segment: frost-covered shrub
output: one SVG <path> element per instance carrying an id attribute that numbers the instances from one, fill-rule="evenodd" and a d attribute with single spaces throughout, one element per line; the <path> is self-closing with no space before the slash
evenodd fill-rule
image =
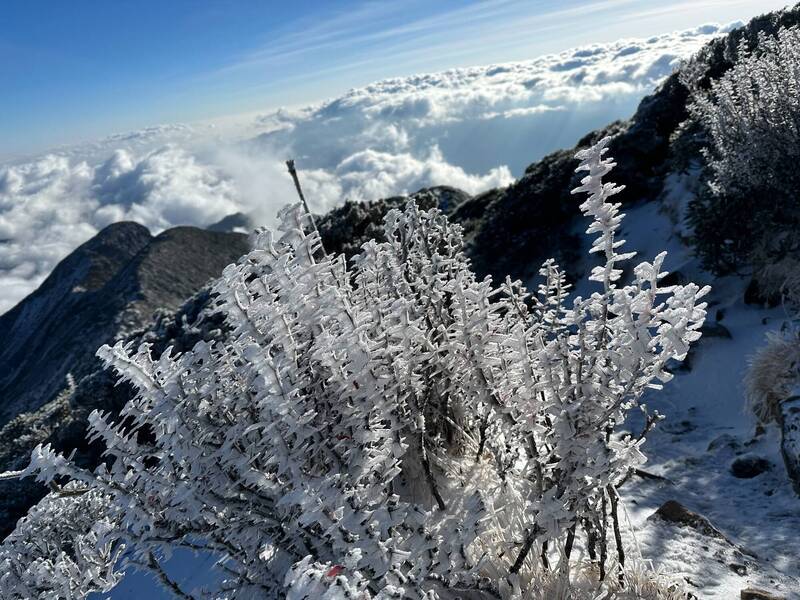
<path id="1" fill-rule="evenodd" d="M 738 50 L 736 63 L 707 89 L 701 89 L 691 79 L 692 69 L 687 69 L 684 83 L 693 91 L 692 118 L 707 131 L 709 146 L 706 153 L 710 187 L 690 206 L 690 220 L 695 230 L 695 242 L 706 264 L 721 273 L 753 264 L 757 270 L 787 256 L 797 256 L 800 251 L 800 171 L 797 167 L 800 157 L 800 30 L 792 27 L 780 30 L 773 36 L 761 33 L 753 49 L 744 40 Z"/>
<path id="2" fill-rule="evenodd" d="M 768 335 L 765 345 L 759 349 L 751 359 L 745 378 L 745 393 L 748 409 L 763 423 L 770 423 L 780 418 L 780 404 L 789 397 L 800 381 L 800 339 L 796 330 Z"/>
<path id="3" fill-rule="evenodd" d="M 226 580 L 210 597 L 409 599 L 469 598 L 628 598 L 638 586 L 653 598 L 681 598 L 681 592 L 625 558 L 616 486 L 645 459 L 640 446 L 659 417 L 638 403 L 644 391 L 670 379 L 666 363 L 684 358 L 705 316 L 704 290 L 693 284 L 659 289 L 664 253 L 633 268 L 633 282 L 621 284 L 622 263 L 634 253 L 619 254 L 619 205 L 608 200 L 622 188 L 601 181 L 614 165 L 604 155 L 607 139 L 578 155 L 587 174 L 577 191 L 590 195 L 580 208 L 592 221 L 587 233 L 598 235 L 591 249 L 603 258 L 590 277 L 599 287 L 590 297 L 569 299 L 564 276 L 551 260 L 542 267 L 543 285 L 532 295 L 518 282 L 477 280 L 463 254 L 461 232 L 436 210 L 422 211 L 412 203 L 385 216 L 385 242 L 368 242 L 349 271 L 343 257 L 325 254 L 298 205 L 281 212 L 280 238 L 262 230 L 252 251 L 226 270 L 216 286 L 231 332 L 224 344 L 198 343 L 189 353 L 153 359 L 147 345 L 103 347 L 98 354 L 139 392 L 114 423 L 98 412 L 92 416 L 92 436 L 104 440 L 111 463 L 90 474 L 45 447 L 36 449 L 30 467 L 18 475 L 34 475 L 55 488 L 0 549 L 0 562 L 18 565 L 0 580 L 2 597 L 57 597 L 51 589 L 108 590 L 116 583 L 115 560 L 123 551 L 140 568 L 150 569 L 173 593 L 185 596 L 161 564 L 171 548 L 213 551 Z M 647 415 L 642 433 L 625 433 L 627 414 L 640 410 Z M 56 581 L 41 582 L 34 566 L 43 562 Z M 73 570 L 75 560 L 91 561 L 92 568 Z M 81 518 L 60 520 L 65 511 Z"/>
<path id="4" fill-rule="evenodd" d="M 117 523 L 113 512 L 106 511 L 111 498 L 105 496 L 96 488 L 88 490 L 72 481 L 56 494 L 51 493 L 31 509 L 27 517 L 21 519 L 16 528 L 4 541 L 0 549 L 0 597 L 8 600 L 81 598 L 98 589 L 110 589 L 122 579 L 116 568 L 122 549 L 118 542 L 119 534 L 113 533 Z"/>

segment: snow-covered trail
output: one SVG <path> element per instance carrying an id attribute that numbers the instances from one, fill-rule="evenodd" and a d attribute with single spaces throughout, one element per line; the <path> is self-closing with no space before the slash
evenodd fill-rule
<path id="1" fill-rule="evenodd" d="M 666 571 L 684 576 L 697 590 L 698 598 L 738 599 L 740 590 L 752 586 L 783 593 L 790 598 L 800 598 L 800 501 L 793 491 L 781 460 L 779 432 L 773 425 L 763 435 L 755 436 L 755 419 L 743 412 L 742 379 L 748 356 L 763 342 L 765 333 L 779 324 L 779 316 L 735 302 L 726 308 L 722 324 L 730 331 L 731 338 L 705 338 L 697 350 L 690 373 L 679 373 L 658 395 L 654 395 L 649 404 L 667 417 L 651 435 L 645 447 L 650 472 L 665 477 L 667 482 L 634 478 L 621 490 L 643 554 Z M 726 542 L 697 534 L 691 529 L 647 518 L 667 500 L 675 500 L 694 512 L 702 514 L 741 550 Z M 756 456 L 770 461 L 771 469 L 751 479 L 735 478 L 729 466 L 737 457 Z"/>
<path id="2" fill-rule="evenodd" d="M 645 399 L 650 410 L 657 410 L 666 417 L 649 436 L 643 450 L 648 457 L 647 471 L 665 478 L 661 480 L 633 477 L 620 490 L 636 541 L 630 545 L 665 572 L 685 579 L 698 598 L 725 600 L 739 598 L 741 589 L 755 587 L 791 600 L 800 599 L 800 500 L 793 491 L 780 455 L 780 433 L 774 424 L 757 436 L 755 418 L 744 410 L 743 379 L 749 358 L 764 342 L 766 333 L 778 329 L 787 317 L 783 310 L 746 306 L 743 301 L 745 281 L 738 278 L 714 278 L 701 270 L 677 234 L 670 219 L 662 213 L 663 203 L 651 202 L 630 209 L 622 227 L 628 250 L 639 250 L 638 260 L 650 260 L 659 250 L 668 249 L 667 270 L 678 271 L 688 280 L 711 285 L 707 323 L 711 327 L 687 361 L 690 370 L 677 370 L 674 379 Z M 672 499 L 707 518 L 726 538 L 721 539 L 651 516 L 660 506 Z M 734 478 L 730 466 L 735 459 L 748 456 L 765 458 L 772 465 L 768 471 L 749 479 Z M 630 423 L 631 431 L 638 431 L 639 423 Z"/>

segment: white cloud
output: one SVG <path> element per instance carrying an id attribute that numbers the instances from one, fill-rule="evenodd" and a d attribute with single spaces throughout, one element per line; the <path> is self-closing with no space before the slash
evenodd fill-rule
<path id="1" fill-rule="evenodd" d="M 409 154 L 393 154 L 368 149 L 353 154 L 339 164 L 335 171 L 335 176 L 342 184 L 344 196 L 354 200 L 365 200 L 412 192 L 423 187 L 446 183 L 472 194 L 491 188 L 506 186 L 512 182 L 513 178 L 508 168 L 504 166 L 493 168 L 485 176 L 475 176 L 467 174 L 464 170 L 445 161 L 438 147 L 433 146 L 426 158 L 419 159 Z"/>
<path id="2" fill-rule="evenodd" d="M 23 164 L 0 167 L 0 312 L 6 310 L 41 283 L 59 260 L 106 225 L 119 220 L 135 220 L 157 231 L 177 223 L 205 225 L 237 210 L 241 204 L 235 198 L 234 185 L 214 168 L 202 164 L 184 150 L 174 146 L 167 146 L 136 159 L 126 150 L 117 150 L 104 162 L 93 167 L 86 162 L 51 154 Z"/>
<path id="3" fill-rule="evenodd" d="M 609 121 L 632 114 L 639 100 L 700 46 L 729 27 L 706 25 L 694 29 L 637 40 L 622 40 L 609 44 L 596 44 L 528 61 L 458 69 L 385 80 L 354 90 L 320 105 L 293 112 L 282 111 L 259 116 L 250 125 L 260 129 L 259 143 L 264 147 L 283 148 L 303 158 L 303 162 L 311 167 L 332 170 L 351 153 L 367 148 L 385 152 L 425 155 L 437 144 L 445 161 L 473 173 L 484 173 L 500 165 L 506 165 L 518 176 L 530 162 L 555 148 L 570 146 L 586 132 Z"/>
<path id="4" fill-rule="evenodd" d="M 686 57 L 724 29 L 713 25 L 645 39 L 589 46 L 524 62 L 464 68 L 381 81 L 316 105 L 202 123 L 159 126 L 68 148 L 44 156 L 0 165 L 0 314 L 33 290 L 64 256 L 107 224 L 126 219 L 138 221 L 156 232 L 177 224 L 207 225 L 235 211 L 246 210 L 269 225 L 278 207 L 296 197 L 282 161 L 290 156 L 297 158 L 303 184 L 313 208 L 320 213 L 347 199 L 367 200 L 414 191 L 427 185 L 450 184 L 471 193 L 509 184 L 530 163 L 553 149 L 570 146 L 589 130 L 631 114 L 641 97 L 652 89 Z"/>
<path id="5" fill-rule="evenodd" d="M 91 193 L 101 204 L 106 213 L 118 215 L 114 220 L 131 220 L 136 221 L 154 230 L 160 230 L 175 224 L 209 224 L 240 208 L 238 193 L 229 178 L 216 168 L 201 163 L 181 148 L 171 144 L 149 153 L 137 162 L 126 150 L 118 150 L 104 163 L 95 170 Z"/>

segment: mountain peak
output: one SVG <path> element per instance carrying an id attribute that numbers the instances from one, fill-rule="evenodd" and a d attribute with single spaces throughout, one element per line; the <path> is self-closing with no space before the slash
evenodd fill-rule
<path id="1" fill-rule="evenodd" d="M 16 414 L 35 409 L 48 401 L 63 387 L 66 374 L 71 373 L 78 377 L 93 365 L 95 350 L 104 343 L 110 342 L 124 333 L 144 326 L 157 308 L 174 309 L 248 249 L 247 237 L 241 234 L 213 232 L 193 227 L 181 227 L 165 231 L 154 238 L 146 227 L 132 222 L 120 222 L 108 226 L 63 259 L 37 290 L 0 318 L 0 427 Z"/>

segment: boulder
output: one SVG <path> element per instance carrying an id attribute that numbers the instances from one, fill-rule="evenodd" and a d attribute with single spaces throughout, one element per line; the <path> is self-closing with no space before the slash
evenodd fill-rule
<path id="1" fill-rule="evenodd" d="M 781 403 L 780 425 L 782 438 L 781 443 L 781 451 L 786 469 L 796 493 L 800 496 L 800 396 L 793 396 Z"/>
<path id="2" fill-rule="evenodd" d="M 785 597 L 776 595 L 765 591 L 753 588 L 746 588 L 741 591 L 740 600 L 786 600 Z"/>
<path id="3" fill-rule="evenodd" d="M 772 465 L 769 461 L 759 456 L 751 455 L 746 455 L 737 458 L 731 463 L 730 470 L 734 477 L 742 479 L 748 479 L 756 477 L 771 469 Z"/>
<path id="4" fill-rule="evenodd" d="M 690 510 L 675 500 L 670 500 L 665 503 L 652 515 L 647 519 L 659 519 L 665 522 L 676 524 L 683 527 L 689 527 L 704 535 L 728 541 L 723 533 L 713 526 L 708 519 L 701 515 Z"/>

